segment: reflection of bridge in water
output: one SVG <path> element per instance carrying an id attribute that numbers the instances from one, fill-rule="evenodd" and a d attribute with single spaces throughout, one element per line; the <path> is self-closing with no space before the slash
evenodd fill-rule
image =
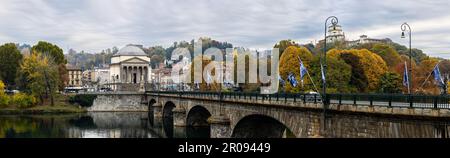
<path id="1" fill-rule="evenodd" d="M 75 125 L 67 129 L 66 133 L 66 137 L 71 138 L 157 138 L 162 137 L 146 127 L 148 126 L 148 114 L 140 112 L 94 112 L 73 120 L 72 119 L 71 124 Z"/>
<path id="2" fill-rule="evenodd" d="M 146 92 L 144 101 L 149 107 L 149 116 L 150 126 L 165 137 L 190 137 L 203 136 L 216 138 L 225 137 L 449 137 L 450 129 L 448 125 L 450 116 L 449 96 L 413 96 L 391 95 L 387 96 L 367 95 L 329 95 L 326 101 L 330 103 L 327 107 L 327 112 L 324 116 L 323 104 L 320 100 L 320 96 L 298 94 L 280 95 L 282 94 L 264 95 L 253 93 L 224 93 L 178 92 Z"/>

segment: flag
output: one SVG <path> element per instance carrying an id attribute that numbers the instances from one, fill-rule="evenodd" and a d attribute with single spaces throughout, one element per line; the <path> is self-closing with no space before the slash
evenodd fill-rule
<path id="1" fill-rule="evenodd" d="M 306 73 L 307 74 L 308 73 L 307 70 L 302 61 L 300 58 L 301 57 L 298 57 L 300 65 L 300 76 L 302 84 L 303 86 L 303 79 Z"/>
<path id="2" fill-rule="evenodd" d="M 296 79 L 295 80 L 295 75 L 292 73 L 291 72 L 288 76 L 288 80 L 293 87 L 296 87 L 298 83 Z"/>
<path id="3" fill-rule="evenodd" d="M 321 63 L 321 74 L 323 83 L 326 83 L 326 78 L 325 77 L 323 65 Z"/>
<path id="4" fill-rule="evenodd" d="M 283 87 L 285 85 L 285 81 L 282 79 L 280 75 L 278 75 L 279 82 L 280 82 Z"/>
<path id="5" fill-rule="evenodd" d="M 208 85 L 211 83 L 212 83 L 212 79 L 210 74 L 207 72 L 206 76 L 207 74 L 206 81 Z"/>
<path id="6" fill-rule="evenodd" d="M 436 82 L 437 82 L 439 86 L 443 86 L 445 85 L 443 80 L 442 80 L 439 68 L 439 64 L 436 64 L 436 65 L 433 70 L 434 77 Z"/>
<path id="7" fill-rule="evenodd" d="M 407 87 L 409 87 L 409 83 L 408 70 L 406 62 L 405 61 L 405 66 L 403 78 L 403 85 Z"/>

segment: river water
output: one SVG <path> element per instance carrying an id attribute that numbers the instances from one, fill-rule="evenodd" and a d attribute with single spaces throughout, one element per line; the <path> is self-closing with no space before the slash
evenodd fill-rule
<path id="1" fill-rule="evenodd" d="M 0 115 L 0 138 L 173 138 L 192 138 L 209 137 L 210 133 L 209 127 L 187 128 L 181 127 L 173 129 L 173 124 L 156 123 L 148 120 L 148 113 L 130 112 L 95 112 L 97 113 L 77 114 L 43 115 Z M 329 129 L 330 137 L 414 137 L 433 137 L 440 138 L 449 136 L 449 124 L 441 122 L 425 121 L 402 121 L 391 119 L 374 119 L 367 117 L 339 116 L 332 119 L 335 125 L 330 125 L 334 128 Z M 361 129 L 345 127 L 349 120 L 357 121 L 363 123 L 367 123 L 370 128 Z M 356 133 L 360 133 L 349 135 L 349 133 Z"/>

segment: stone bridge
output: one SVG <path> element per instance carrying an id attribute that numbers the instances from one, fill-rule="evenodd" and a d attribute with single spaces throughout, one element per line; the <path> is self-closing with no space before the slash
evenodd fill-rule
<path id="1" fill-rule="evenodd" d="M 382 122 L 373 124 L 369 121 L 358 121 L 358 117 L 365 117 L 365 115 L 386 117 L 405 118 L 410 120 L 415 119 L 446 120 L 450 115 L 449 109 L 434 109 L 401 107 L 390 107 L 367 105 L 360 105 L 331 103 L 328 108 L 327 113 L 330 116 L 325 115 L 323 105 L 321 102 L 298 99 L 274 97 L 242 96 L 231 95 L 225 96 L 220 99 L 219 95 L 211 94 L 198 95 L 193 93 L 176 94 L 164 93 L 147 93 L 146 98 L 150 113 L 150 118 L 153 123 L 163 123 L 163 127 L 173 126 L 175 132 L 182 133 L 190 133 L 182 130 L 188 130 L 191 128 L 180 128 L 183 127 L 210 127 L 210 137 L 215 138 L 221 138 L 236 137 L 240 138 L 257 137 L 273 138 L 288 137 L 358 137 L 362 135 L 370 137 L 395 137 L 393 133 L 387 132 L 392 127 L 380 128 L 387 125 Z M 360 115 L 351 119 L 343 119 L 331 115 Z M 408 133 L 408 129 L 413 127 L 399 127 L 399 132 Z M 448 127 L 444 127 L 443 133 L 448 133 Z M 338 129 L 343 131 L 331 130 L 326 129 Z"/>
<path id="2" fill-rule="evenodd" d="M 296 95 L 292 96 L 281 96 L 275 95 L 267 96 L 255 94 L 233 93 L 222 95 L 215 93 L 183 92 L 156 92 L 136 93 L 124 93 L 98 94 L 90 111 L 149 111 L 148 119 L 150 124 L 158 135 L 169 137 L 176 135 L 180 137 L 195 137 L 189 133 L 204 133 L 213 138 L 223 138 L 234 137 L 241 138 L 256 137 L 273 138 L 294 137 L 298 138 L 311 137 L 414 137 L 419 135 L 411 133 L 411 129 L 419 128 L 426 133 L 418 137 L 448 137 L 450 131 L 449 126 L 450 111 L 447 107 L 448 102 L 436 101 L 428 107 L 428 103 L 416 103 L 412 104 L 392 101 L 386 102 L 378 102 L 371 100 L 331 100 L 325 111 L 319 96 Z M 407 125 L 400 123 L 406 120 L 412 121 Z M 421 121 L 425 125 L 417 125 L 417 118 Z M 434 126 L 436 121 L 444 126 Z M 391 121 L 395 119 L 400 121 Z"/>

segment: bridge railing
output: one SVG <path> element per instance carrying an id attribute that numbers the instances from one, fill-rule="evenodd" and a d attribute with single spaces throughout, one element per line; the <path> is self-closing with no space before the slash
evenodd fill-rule
<path id="1" fill-rule="evenodd" d="M 388 94 L 327 94 L 327 98 L 331 103 L 340 104 L 366 105 L 373 106 L 403 107 L 422 108 L 447 109 L 450 109 L 450 95 L 422 95 Z"/>
<path id="2" fill-rule="evenodd" d="M 329 103 L 342 105 L 343 104 L 373 106 L 402 107 L 419 108 L 450 109 L 450 95 L 438 95 L 434 96 L 430 95 L 416 95 L 394 94 L 327 94 L 325 102 Z M 244 92 L 205 92 L 183 91 L 185 92 L 177 91 L 148 91 L 147 93 L 171 95 L 190 97 L 208 98 L 214 100 L 230 100 L 257 101 L 277 101 L 292 102 L 315 103 L 322 103 L 323 101 L 321 95 L 317 94 L 286 93 L 265 94 Z"/>
<path id="3" fill-rule="evenodd" d="M 255 92 L 220 92 L 222 93 L 214 92 L 199 92 L 187 91 L 183 92 L 179 91 L 147 91 L 147 93 L 170 95 L 190 97 L 194 97 L 207 98 L 217 100 L 221 99 L 224 100 L 229 100 L 231 99 L 236 100 L 252 101 L 256 100 L 261 101 L 283 101 L 288 102 L 321 103 L 323 98 L 318 94 L 304 94 L 284 93 L 266 94 L 262 94 Z"/>

